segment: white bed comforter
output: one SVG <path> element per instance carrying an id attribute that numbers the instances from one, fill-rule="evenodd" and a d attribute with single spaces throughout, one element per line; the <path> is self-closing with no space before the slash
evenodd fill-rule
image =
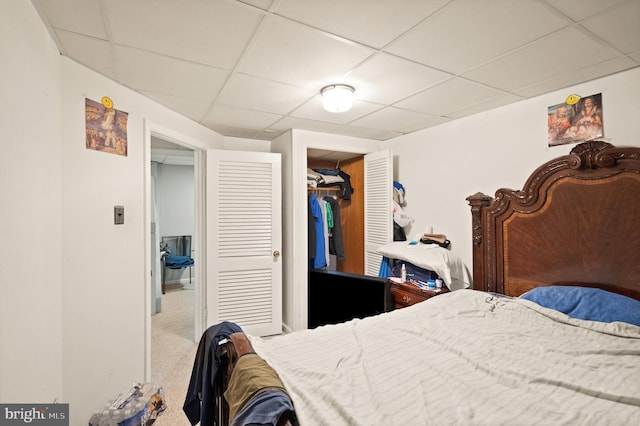
<path id="1" fill-rule="evenodd" d="M 414 306 L 377 316 L 266 339 L 250 337 L 254 348 L 279 374 L 291 396 L 301 425 L 560 425 L 640 425 L 640 327 L 622 323 L 601 323 L 570 319 L 564 315 L 523 300 L 492 297 L 488 294 L 471 290 L 461 290 L 441 295 Z"/>

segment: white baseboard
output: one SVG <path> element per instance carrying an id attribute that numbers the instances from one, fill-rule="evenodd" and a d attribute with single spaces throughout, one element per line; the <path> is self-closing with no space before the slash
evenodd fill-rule
<path id="1" fill-rule="evenodd" d="M 292 331 L 292 330 L 287 324 L 283 323 L 282 324 L 282 329 L 285 334 L 291 333 Z"/>

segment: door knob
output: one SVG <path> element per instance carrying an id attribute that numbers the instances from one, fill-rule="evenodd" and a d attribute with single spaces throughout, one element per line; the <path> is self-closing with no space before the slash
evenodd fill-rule
<path id="1" fill-rule="evenodd" d="M 275 257 L 279 257 L 280 256 L 280 252 L 276 250 L 273 252 L 273 256 Z"/>

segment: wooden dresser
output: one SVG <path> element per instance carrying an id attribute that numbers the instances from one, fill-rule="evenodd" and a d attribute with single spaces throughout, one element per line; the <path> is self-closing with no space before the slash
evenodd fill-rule
<path id="1" fill-rule="evenodd" d="M 400 283 L 390 279 L 390 288 L 393 300 L 394 308 L 397 309 L 413 305 L 413 304 L 421 302 L 435 296 L 449 291 L 445 286 L 439 291 L 421 289 L 414 285 L 409 283 Z"/>

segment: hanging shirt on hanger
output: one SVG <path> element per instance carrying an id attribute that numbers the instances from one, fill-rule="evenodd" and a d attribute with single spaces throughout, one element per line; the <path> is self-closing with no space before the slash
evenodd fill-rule
<path id="1" fill-rule="evenodd" d="M 325 258 L 326 264 L 324 266 L 328 268 L 330 266 L 329 245 L 329 235 L 330 231 L 328 225 L 328 215 L 327 211 L 328 203 L 322 199 L 319 199 L 318 202 L 320 205 L 322 212 L 322 217 L 324 236 Z"/>
<path id="2" fill-rule="evenodd" d="M 327 263 L 325 251 L 325 238 L 323 214 L 322 209 L 315 194 L 310 194 L 309 199 L 309 207 L 311 210 L 311 217 L 314 223 L 309 225 L 310 230 L 313 228 L 315 235 L 316 244 L 314 257 L 310 259 L 310 267 L 315 268 L 325 268 Z"/>
<path id="3" fill-rule="evenodd" d="M 344 261 L 345 258 L 344 246 L 340 213 L 340 207 L 338 201 L 334 198 L 330 196 L 325 196 L 324 199 L 329 205 L 331 209 L 333 221 L 333 226 L 331 230 L 331 236 L 329 240 L 329 252 L 336 255 L 338 261 Z"/>

